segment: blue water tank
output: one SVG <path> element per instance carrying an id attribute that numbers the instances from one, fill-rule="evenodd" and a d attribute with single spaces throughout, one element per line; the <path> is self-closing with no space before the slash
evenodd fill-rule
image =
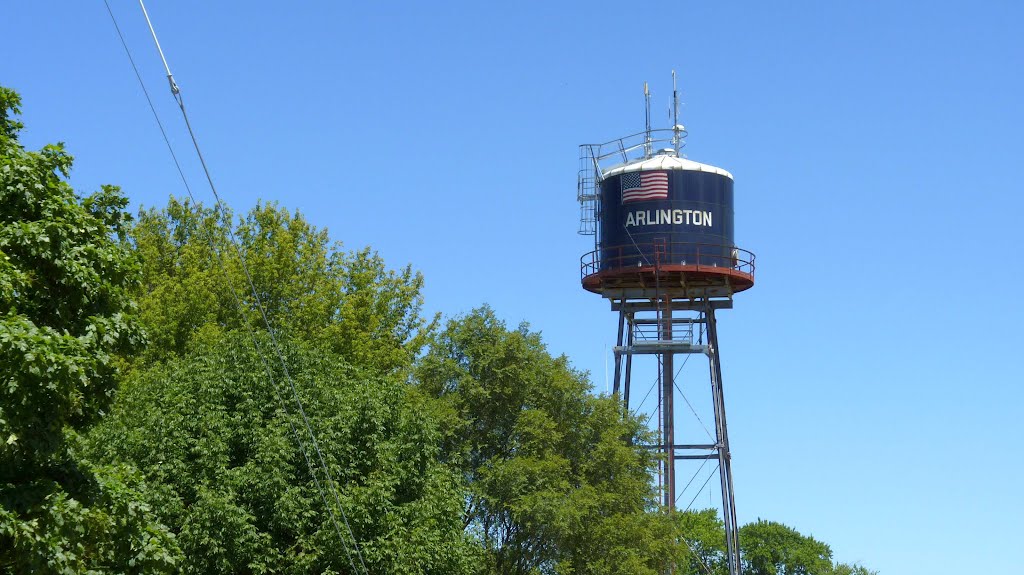
<path id="1" fill-rule="evenodd" d="M 603 175 L 600 184 L 599 233 L 598 239 L 599 271 L 605 275 L 621 269 L 625 274 L 636 268 L 657 265 L 690 265 L 731 268 L 735 265 L 733 189 L 733 176 L 723 169 L 678 157 L 669 150 L 652 157 L 607 170 Z"/>

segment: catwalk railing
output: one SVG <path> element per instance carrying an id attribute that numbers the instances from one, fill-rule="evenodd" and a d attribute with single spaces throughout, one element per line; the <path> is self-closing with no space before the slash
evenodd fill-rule
<path id="1" fill-rule="evenodd" d="M 755 267 L 755 256 L 752 252 L 728 245 L 702 244 L 687 242 L 653 242 L 601 247 L 582 256 L 581 261 L 581 277 L 584 278 L 602 272 L 613 274 L 627 274 L 633 270 L 646 272 L 662 270 L 669 271 L 688 271 L 702 273 L 713 273 L 728 270 L 746 275 L 753 279 Z"/>

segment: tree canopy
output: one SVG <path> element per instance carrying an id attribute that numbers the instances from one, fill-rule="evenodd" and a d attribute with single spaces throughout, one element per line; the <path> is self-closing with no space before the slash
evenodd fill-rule
<path id="1" fill-rule="evenodd" d="M 511 330 L 486 306 L 453 321 L 436 337 L 416 373 L 420 387 L 441 401 L 449 427 L 448 443 L 441 456 L 462 473 L 467 491 L 464 521 L 468 532 L 486 551 L 483 572 L 506 574 L 551 573 L 658 573 L 672 553 L 672 529 L 665 515 L 654 513 L 656 497 L 649 475 L 656 462 L 650 451 L 641 447 L 650 437 L 639 419 L 625 415 L 614 399 L 592 396 L 586 375 L 571 368 L 566 357 L 551 357 L 538 334 L 531 332 L 526 324 Z"/>
<path id="2" fill-rule="evenodd" d="M 183 354 L 195 338 L 233 329 L 265 329 L 252 292 L 254 287 L 271 325 L 282 334 L 306 341 L 317 341 L 352 363 L 382 372 L 409 367 L 423 346 L 433 323 L 421 316 L 423 278 L 409 266 L 397 271 L 388 269 L 380 256 L 368 248 L 347 252 L 297 212 L 291 213 L 273 204 L 259 204 L 237 223 L 230 214 L 171 198 L 166 208 L 143 210 L 131 234 L 144 265 L 138 295 L 142 321 L 151 336 L 146 358 L 155 360 Z M 244 256 L 249 276 L 242 269 L 240 256 Z"/>
<path id="3" fill-rule="evenodd" d="M 794 529 L 780 523 L 761 519 L 741 527 L 740 532 L 743 572 L 752 575 L 878 575 L 862 566 L 833 563 L 831 549 L 828 545 L 809 536 L 802 535 Z"/>
<path id="4" fill-rule="evenodd" d="M 108 186 L 86 197 L 78 197 L 66 181 L 73 159 L 59 143 L 34 152 L 25 150 L 17 138 L 22 125 L 13 118 L 21 102 L 14 92 L 0 87 L 0 375 L 0 569 L 22 572 L 78 572 L 104 568 L 146 567 L 153 570 L 170 569 L 175 551 L 175 542 L 163 526 L 152 521 L 147 505 L 136 499 L 134 474 L 120 467 L 96 468 L 76 454 L 77 436 L 109 409 L 125 354 L 137 349 L 145 340 L 134 316 L 133 292 L 139 277 L 139 263 L 126 237 L 129 219 L 124 210 L 127 202 L 116 187 Z"/>
<path id="5" fill-rule="evenodd" d="M 152 488 L 149 503 L 175 532 L 185 556 L 182 571 L 188 573 L 269 573 L 350 572 L 350 560 L 358 564 L 346 526 L 339 517 L 342 539 L 329 513 L 334 509 L 333 491 L 318 489 L 305 457 L 316 458 L 285 386 L 282 366 L 261 356 L 248 334 L 232 333 L 218 341 L 199 343 L 190 354 L 134 374 L 124 387 L 115 410 L 89 437 L 96 457 L 105 461 L 126 461 L 139 470 Z M 440 461 L 441 431 L 418 393 L 399 377 L 369 373 L 349 365 L 332 352 L 293 341 L 284 346 L 289 372 L 295 382 L 332 477 L 337 480 L 341 505 L 370 573 L 388 574 L 466 573 L 474 551 L 463 534 L 460 512 L 463 499 L 457 475 Z M 292 429 L 297 429 L 308 453 L 301 450 Z M 318 471 L 315 478 L 327 489 L 327 478 Z M 275 385 L 268 381 L 266 370 L 270 368 Z"/>

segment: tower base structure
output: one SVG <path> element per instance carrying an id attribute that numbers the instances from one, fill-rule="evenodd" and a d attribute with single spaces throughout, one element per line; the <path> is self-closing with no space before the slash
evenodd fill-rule
<path id="1" fill-rule="evenodd" d="M 631 406 L 634 365 L 643 358 L 653 356 L 657 363 L 657 407 L 659 443 L 650 447 L 659 451 L 663 456 L 659 466 L 659 482 L 663 490 L 663 505 L 666 510 L 677 509 L 677 464 L 688 459 L 716 464 L 719 478 L 729 575 L 740 575 L 740 562 L 737 520 L 724 396 L 716 314 L 717 310 L 733 308 L 731 296 L 722 298 L 720 290 L 667 289 L 659 285 L 648 288 L 630 288 L 603 290 L 602 296 L 610 300 L 612 310 L 618 312 L 618 334 L 614 351 L 615 361 L 613 393 L 619 397 L 626 411 L 640 407 L 644 400 Z M 704 443 L 690 442 L 676 437 L 675 399 L 683 395 L 677 380 L 676 356 L 703 355 L 708 359 L 712 407 L 714 415 L 714 441 Z"/>

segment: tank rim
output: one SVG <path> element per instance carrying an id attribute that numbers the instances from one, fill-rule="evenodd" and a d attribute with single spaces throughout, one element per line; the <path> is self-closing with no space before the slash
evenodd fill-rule
<path id="1" fill-rule="evenodd" d="M 648 245 L 610 246 L 594 250 L 581 257 L 581 282 L 584 288 L 591 292 L 600 293 L 605 289 L 630 288 L 651 288 L 660 285 L 676 287 L 686 286 L 697 287 L 729 287 L 732 292 L 744 291 L 754 286 L 755 256 L 752 252 L 731 245 L 684 243 L 663 243 Z M 664 263 L 657 261 L 637 261 L 638 256 L 647 259 L 644 254 L 673 254 L 677 257 L 683 256 L 692 262 L 671 263 L 672 257 Z M 605 261 L 601 260 L 601 253 L 619 254 Z M 723 252 L 730 254 L 724 257 Z"/>
<path id="2" fill-rule="evenodd" d="M 611 269 L 584 276 L 582 280 L 583 289 L 595 293 L 601 293 L 607 289 L 634 288 L 653 288 L 659 285 L 666 288 L 673 287 L 729 287 L 731 292 L 741 292 L 752 288 L 755 282 L 752 274 L 726 268 L 713 268 L 709 266 L 685 265 L 666 265 L 656 268 L 652 266 Z"/>

